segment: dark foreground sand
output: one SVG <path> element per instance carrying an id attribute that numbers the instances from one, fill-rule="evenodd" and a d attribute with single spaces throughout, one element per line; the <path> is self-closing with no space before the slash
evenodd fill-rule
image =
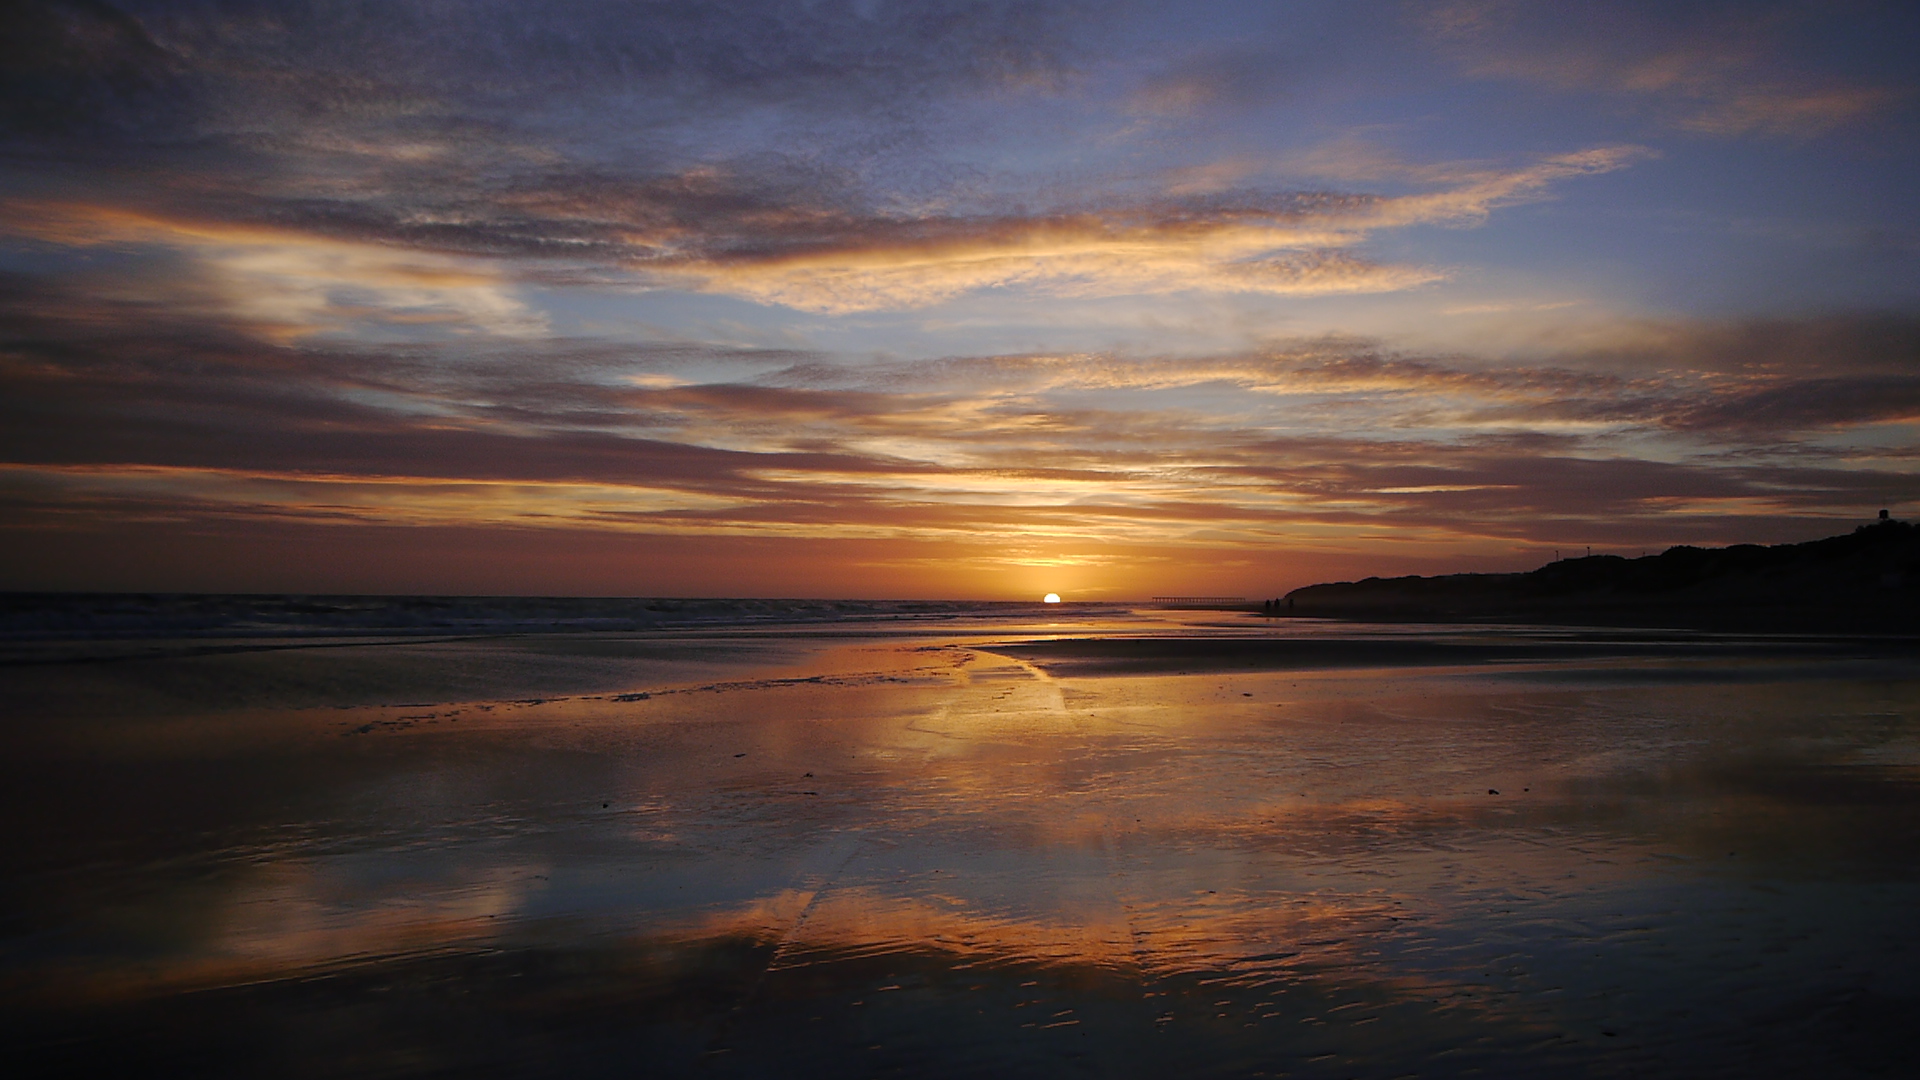
<path id="1" fill-rule="evenodd" d="M 1920 995 L 1920 664 L 1910 641 L 1263 623 L 1219 615 L 1181 624 L 1104 614 L 1058 625 L 771 627 L 478 638 L 72 644 L 13 650 L 6 667 L 1 991 L 10 1059 L 35 1074 L 96 1069 L 212 1075 L 909 1076 L 1895 1075 L 1909 1063 Z"/>

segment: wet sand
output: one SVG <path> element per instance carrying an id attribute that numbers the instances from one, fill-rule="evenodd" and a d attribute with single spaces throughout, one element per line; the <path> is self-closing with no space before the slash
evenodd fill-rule
<path id="1" fill-rule="evenodd" d="M 1100 613 L 903 626 L 719 627 L 498 637 L 62 642 L 13 649 L 5 669 L 3 995 L 9 1044 L 35 1074 L 104 1067 L 251 1075 L 1189 1076 L 1890 1075 L 1910 1056 L 1907 1018 L 1920 1012 L 1920 667 L 1911 643 L 1881 639 L 1356 625 Z"/>

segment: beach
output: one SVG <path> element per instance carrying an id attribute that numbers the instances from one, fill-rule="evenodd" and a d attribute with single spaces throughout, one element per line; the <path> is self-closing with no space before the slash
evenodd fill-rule
<path id="1" fill-rule="evenodd" d="M 1508 626 L 1386 625 L 1091 605 L 787 608 L 772 604 L 560 627 L 549 612 L 461 624 L 292 615 L 153 622 L 104 634 L 34 623 L 6 645 L 4 951 L 7 1038 L 35 1074 L 100 1069 L 258 1075 L 1183 1076 L 1881 1075 L 1909 1056 L 1907 1020 L 1920 1004 L 1920 663 L 1909 639 Z"/>

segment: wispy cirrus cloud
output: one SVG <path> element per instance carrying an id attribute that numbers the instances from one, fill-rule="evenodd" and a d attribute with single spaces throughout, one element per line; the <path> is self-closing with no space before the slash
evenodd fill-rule
<path id="1" fill-rule="evenodd" d="M 1567 91 L 1593 91 L 1652 102 L 1659 118 L 1674 128 L 1709 135 L 1815 136 L 1880 114 L 1913 95 L 1914 86 L 1862 81 L 1845 70 L 1824 72 L 1798 68 L 1788 60 L 1805 24 L 1826 13 L 1817 5 L 1800 4 L 1672 6 L 1623 4 L 1589 5 L 1576 10 L 1524 0 L 1466 0 L 1434 4 L 1421 12 L 1425 27 L 1458 56 L 1465 70 L 1474 77 L 1517 80 Z"/>
<path id="2" fill-rule="evenodd" d="M 123 274 L 118 289 L 139 292 L 151 299 L 221 313 L 260 331 L 287 338 L 328 331 L 413 330 L 434 327 L 519 338 L 545 331 L 546 318 L 513 296 L 510 279 L 497 262 L 402 247 L 344 240 L 286 227 L 166 215 L 110 204 L 25 199 L 0 202 L 0 234 L 74 250 L 147 248 L 181 257 L 187 265 L 137 278 Z"/>
<path id="3" fill-rule="evenodd" d="M 296 326 L 315 327 L 353 317 L 418 322 L 465 317 L 494 334 L 537 329 L 537 320 L 505 287 L 515 273 L 538 282 L 551 264 L 589 268 L 610 282 L 718 293 L 822 313 L 925 307 L 979 290 L 1018 288 L 1027 294 L 1073 297 L 1205 292 L 1300 296 L 1397 291 L 1444 279 L 1444 268 L 1373 262 L 1356 251 L 1378 233 L 1424 225 L 1459 227 L 1477 225 L 1499 207 L 1543 197 L 1555 182 L 1624 168 L 1647 152 L 1630 145 L 1548 156 L 1514 169 L 1465 171 L 1433 190 L 1397 195 L 1334 192 L 1238 193 L 1150 198 L 1132 204 L 1042 213 L 884 212 L 820 199 L 819 192 L 707 167 L 673 178 L 625 187 L 563 180 L 546 189 L 476 197 L 455 211 L 426 216 L 381 202 L 378 192 L 319 201 L 257 195 L 219 216 L 29 198 L 0 207 L 0 229 L 67 247 L 146 242 L 180 249 L 228 282 L 230 302 Z"/>
<path id="4" fill-rule="evenodd" d="M 1246 193 L 1154 201 L 1137 206 L 1035 217 L 1001 216 L 873 222 L 853 236 L 807 235 L 804 223 L 788 252 L 691 258 L 677 268 L 707 288 L 806 309 L 833 312 L 932 304 L 975 289 L 1017 287 L 1042 294 L 1092 296 L 1198 291 L 1292 295 L 1393 291 L 1441 280 L 1446 272 L 1438 268 L 1373 263 L 1352 252 L 1377 232 L 1419 225 L 1471 226 L 1498 207 L 1540 196 L 1555 181 L 1622 168 L 1646 152 L 1639 147 L 1611 147 L 1547 157 L 1521 168 L 1474 173 L 1435 191 L 1393 196 L 1320 192 L 1274 196 Z"/>

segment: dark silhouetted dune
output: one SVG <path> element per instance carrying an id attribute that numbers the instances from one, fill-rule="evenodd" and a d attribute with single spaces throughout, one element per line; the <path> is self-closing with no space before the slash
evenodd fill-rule
<path id="1" fill-rule="evenodd" d="M 1283 609 L 1296 616 L 1401 620 L 1513 620 L 1591 624 L 1637 624 L 1729 629 L 1798 629 L 1896 631 L 1920 629 L 1920 529 L 1904 521 L 1884 520 L 1846 534 L 1806 543 L 1770 546 L 1738 545 L 1713 550 L 1680 545 L 1657 555 L 1631 559 L 1609 555 L 1559 560 L 1528 573 L 1419 576 L 1319 584 L 1291 591 Z"/>

